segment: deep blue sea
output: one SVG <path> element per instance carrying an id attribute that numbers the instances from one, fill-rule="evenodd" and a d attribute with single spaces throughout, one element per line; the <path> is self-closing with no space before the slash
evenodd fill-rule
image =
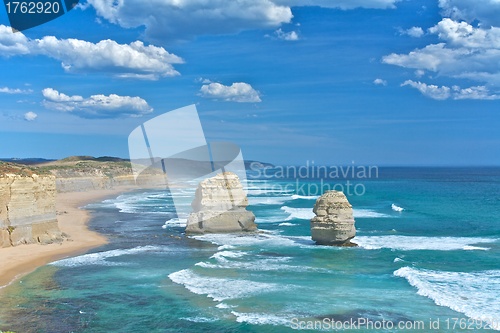
<path id="1" fill-rule="evenodd" d="M 183 233 L 183 217 L 177 218 L 168 192 L 164 190 L 139 190 L 86 207 L 93 213 L 91 228 L 109 237 L 109 244 L 77 257 L 62 260 L 40 268 L 6 290 L 0 303 L 0 330 L 12 330 L 18 333 L 101 332 L 284 332 L 343 329 L 356 331 L 407 332 L 412 329 L 423 332 L 443 332 L 500 330 L 500 168 L 380 168 L 376 177 L 363 178 L 321 179 L 315 176 L 298 179 L 289 176 L 269 177 L 249 175 L 248 187 L 249 205 L 262 232 L 258 234 L 226 234 L 186 237 Z M 319 188 L 326 185 L 345 185 L 348 180 L 353 187 L 345 189 L 354 210 L 357 234 L 353 241 L 360 246 L 351 248 L 317 246 L 311 241 L 309 221 Z"/>

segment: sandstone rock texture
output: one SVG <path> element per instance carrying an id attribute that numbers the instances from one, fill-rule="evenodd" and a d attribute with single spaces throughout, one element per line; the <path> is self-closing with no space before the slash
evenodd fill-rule
<path id="1" fill-rule="evenodd" d="M 313 211 L 316 215 L 311 221 L 311 232 L 312 238 L 317 244 L 324 245 L 351 246 L 356 245 L 349 241 L 354 237 L 356 232 L 354 224 L 355 224 L 352 207 L 343 192 L 337 191 L 326 191 L 316 202 Z"/>
<path id="2" fill-rule="evenodd" d="M 82 171 L 66 170 L 51 170 L 51 173 L 56 176 L 56 187 L 58 193 L 75 192 L 82 192 L 94 190 L 103 190 L 112 189 L 118 186 L 155 186 L 166 185 L 165 176 L 161 173 L 142 176 L 136 181 L 131 173 L 131 171 L 127 174 L 107 173 L 106 170 L 102 170 L 97 168 L 95 169 Z"/>
<path id="3" fill-rule="evenodd" d="M 186 233 L 190 234 L 211 233 L 223 233 L 257 231 L 257 227 L 254 214 L 246 209 L 248 205 L 248 199 L 240 181 L 236 174 L 230 172 L 226 172 L 204 180 L 199 185 L 196 191 L 195 198 L 192 203 L 193 213 L 191 213 L 188 219 L 186 229 Z"/>
<path id="4" fill-rule="evenodd" d="M 0 247 L 6 247 L 32 243 L 50 243 L 62 240 L 62 234 L 59 229 L 56 214 L 55 204 L 56 186 L 55 177 L 51 175 L 40 175 L 32 173 L 23 174 L 13 173 L 4 173 L 0 172 Z"/>

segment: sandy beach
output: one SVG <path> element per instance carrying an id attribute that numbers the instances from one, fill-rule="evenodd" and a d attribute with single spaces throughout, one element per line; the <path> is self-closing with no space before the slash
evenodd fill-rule
<path id="1" fill-rule="evenodd" d="M 105 237 L 88 229 L 87 226 L 90 216 L 89 212 L 79 208 L 85 205 L 92 202 L 103 200 L 108 197 L 116 196 L 136 187 L 118 187 L 111 190 L 98 190 L 83 192 L 57 193 L 56 206 L 58 214 L 58 220 L 61 231 L 69 235 L 69 239 L 65 240 L 59 244 L 41 245 L 37 244 L 23 245 L 15 247 L 5 248 L 0 249 L 0 293 L 4 287 L 11 284 L 22 277 L 32 272 L 37 268 L 53 261 L 72 256 L 79 255 L 93 248 L 106 244 L 107 241 Z"/>

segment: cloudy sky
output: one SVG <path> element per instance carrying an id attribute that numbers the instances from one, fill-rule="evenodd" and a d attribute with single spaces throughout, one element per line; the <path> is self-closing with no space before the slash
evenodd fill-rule
<path id="1" fill-rule="evenodd" d="M 168 111 L 196 103 L 207 138 L 211 141 L 230 141 L 241 146 L 245 158 L 278 163 L 304 164 L 307 160 L 325 164 L 438 165 L 500 165 L 500 1 L 432 0 L 425 1 L 377 0 L 81 0 L 78 8 L 55 20 L 23 32 L 13 33 L 4 8 L 0 8 L 0 156 L 60 158 L 70 155 L 109 155 L 128 157 L 127 138 L 131 131 L 144 122 Z"/>

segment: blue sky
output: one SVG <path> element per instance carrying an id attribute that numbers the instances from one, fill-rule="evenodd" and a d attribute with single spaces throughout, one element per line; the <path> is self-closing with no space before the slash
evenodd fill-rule
<path id="1" fill-rule="evenodd" d="M 229 141 L 240 145 L 245 158 L 285 164 L 305 164 L 307 160 L 323 164 L 434 165 L 500 165 L 500 3 L 493 1 L 450 0 L 408 1 L 386 0 L 221 0 L 209 2 L 198 0 L 82 0 L 78 8 L 55 20 L 20 33 L 12 34 L 5 10 L 0 7 L 0 156 L 60 158 L 71 155 L 108 155 L 128 157 L 127 136 L 140 124 L 165 112 L 196 103 L 208 141 Z"/>

